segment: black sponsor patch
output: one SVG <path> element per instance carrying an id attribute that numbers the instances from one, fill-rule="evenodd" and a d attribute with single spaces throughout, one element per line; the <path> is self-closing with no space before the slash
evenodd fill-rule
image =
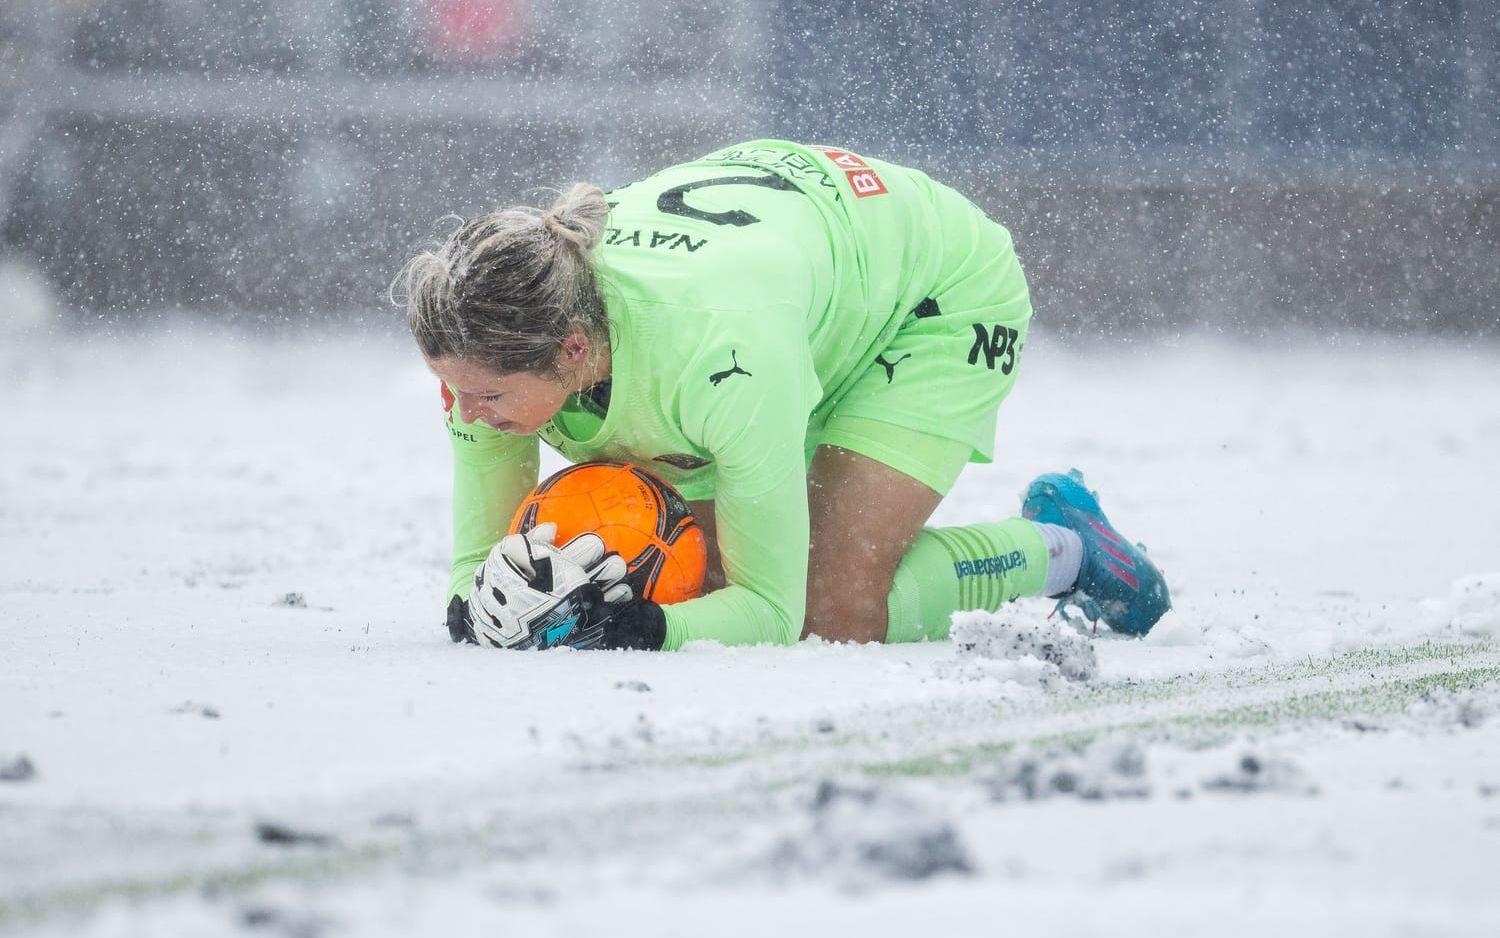
<path id="1" fill-rule="evenodd" d="M 683 470 L 694 470 L 710 464 L 711 460 L 689 454 L 673 453 L 654 457 L 654 461 L 661 462 Z"/>
<path id="2" fill-rule="evenodd" d="M 972 326 L 975 334 L 975 339 L 967 358 L 969 365 L 977 365 L 982 354 L 986 367 L 994 371 L 998 360 L 1000 372 L 1009 376 L 1013 368 L 1018 350 L 1019 330 L 997 324 L 988 329 L 976 322 Z"/>

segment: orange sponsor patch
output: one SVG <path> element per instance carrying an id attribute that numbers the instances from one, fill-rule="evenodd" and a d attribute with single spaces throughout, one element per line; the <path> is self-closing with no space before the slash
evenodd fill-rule
<path id="1" fill-rule="evenodd" d="M 851 170 L 844 173 L 857 198 L 862 198 L 887 194 L 887 189 L 876 172 L 871 169 Z"/>
<path id="2" fill-rule="evenodd" d="M 887 194 L 888 190 L 884 185 L 878 174 L 861 157 L 847 150 L 824 146 L 813 146 L 812 149 L 821 153 L 845 172 L 846 180 L 857 198 L 863 198 Z"/>

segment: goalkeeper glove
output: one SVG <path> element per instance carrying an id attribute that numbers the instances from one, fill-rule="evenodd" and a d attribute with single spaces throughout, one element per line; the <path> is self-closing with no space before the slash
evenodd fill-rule
<path id="1" fill-rule="evenodd" d="M 526 533 L 502 537 L 476 574 L 468 605 L 468 622 L 477 643 L 504 648 L 547 648 L 565 645 L 580 648 L 621 648 L 660 649 L 665 639 L 665 618 L 658 604 L 634 599 L 630 587 L 622 582 L 627 565 L 616 553 L 606 551 L 602 540 L 593 533 L 579 535 L 560 548 L 554 545 L 556 525 L 542 524 Z"/>

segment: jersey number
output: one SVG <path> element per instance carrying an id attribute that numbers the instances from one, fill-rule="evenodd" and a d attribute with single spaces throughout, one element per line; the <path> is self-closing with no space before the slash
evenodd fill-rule
<path id="1" fill-rule="evenodd" d="M 723 185 L 749 185 L 784 191 L 796 191 L 796 186 L 782 177 L 775 175 L 761 177 L 745 176 L 721 177 L 685 183 L 662 192 L 657 201 L 657 209 L 663 213 L 704 221 L 721 226 L 725 225 L 743 227 L 758 223 L 760 219 L 746 211 L 737 209 L 716 213 L 703 211 L 689 206 L 684 199 L 687 193 L 700 188 Z"/>

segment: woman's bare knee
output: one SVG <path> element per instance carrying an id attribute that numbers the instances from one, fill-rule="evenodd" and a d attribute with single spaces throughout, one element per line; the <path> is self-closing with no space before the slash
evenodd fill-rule
<path id="1" fill-rule="evenodd" d="M 887 600 L 896 568 L 941 497 L 916 480 L 874 460 L 853 452 L 825 446 L 819 448 L 812 464 L 809 489 L 810 539 L 807 609 L 803 636 L 817 635 L 830 641 L 884 641 L 888 627 Z"/>
<path id="2" fill-rule="evenodd" d="M 841 555 L 814 551 L 809 563 L 808 599 L 803 637 L 815 635 L 830 641 L 874 642 L 883 641 L 887 631 L 887 598 L 895 568 L 874 557 L 864 557 L 857 561 L 840 559 Z"/>

